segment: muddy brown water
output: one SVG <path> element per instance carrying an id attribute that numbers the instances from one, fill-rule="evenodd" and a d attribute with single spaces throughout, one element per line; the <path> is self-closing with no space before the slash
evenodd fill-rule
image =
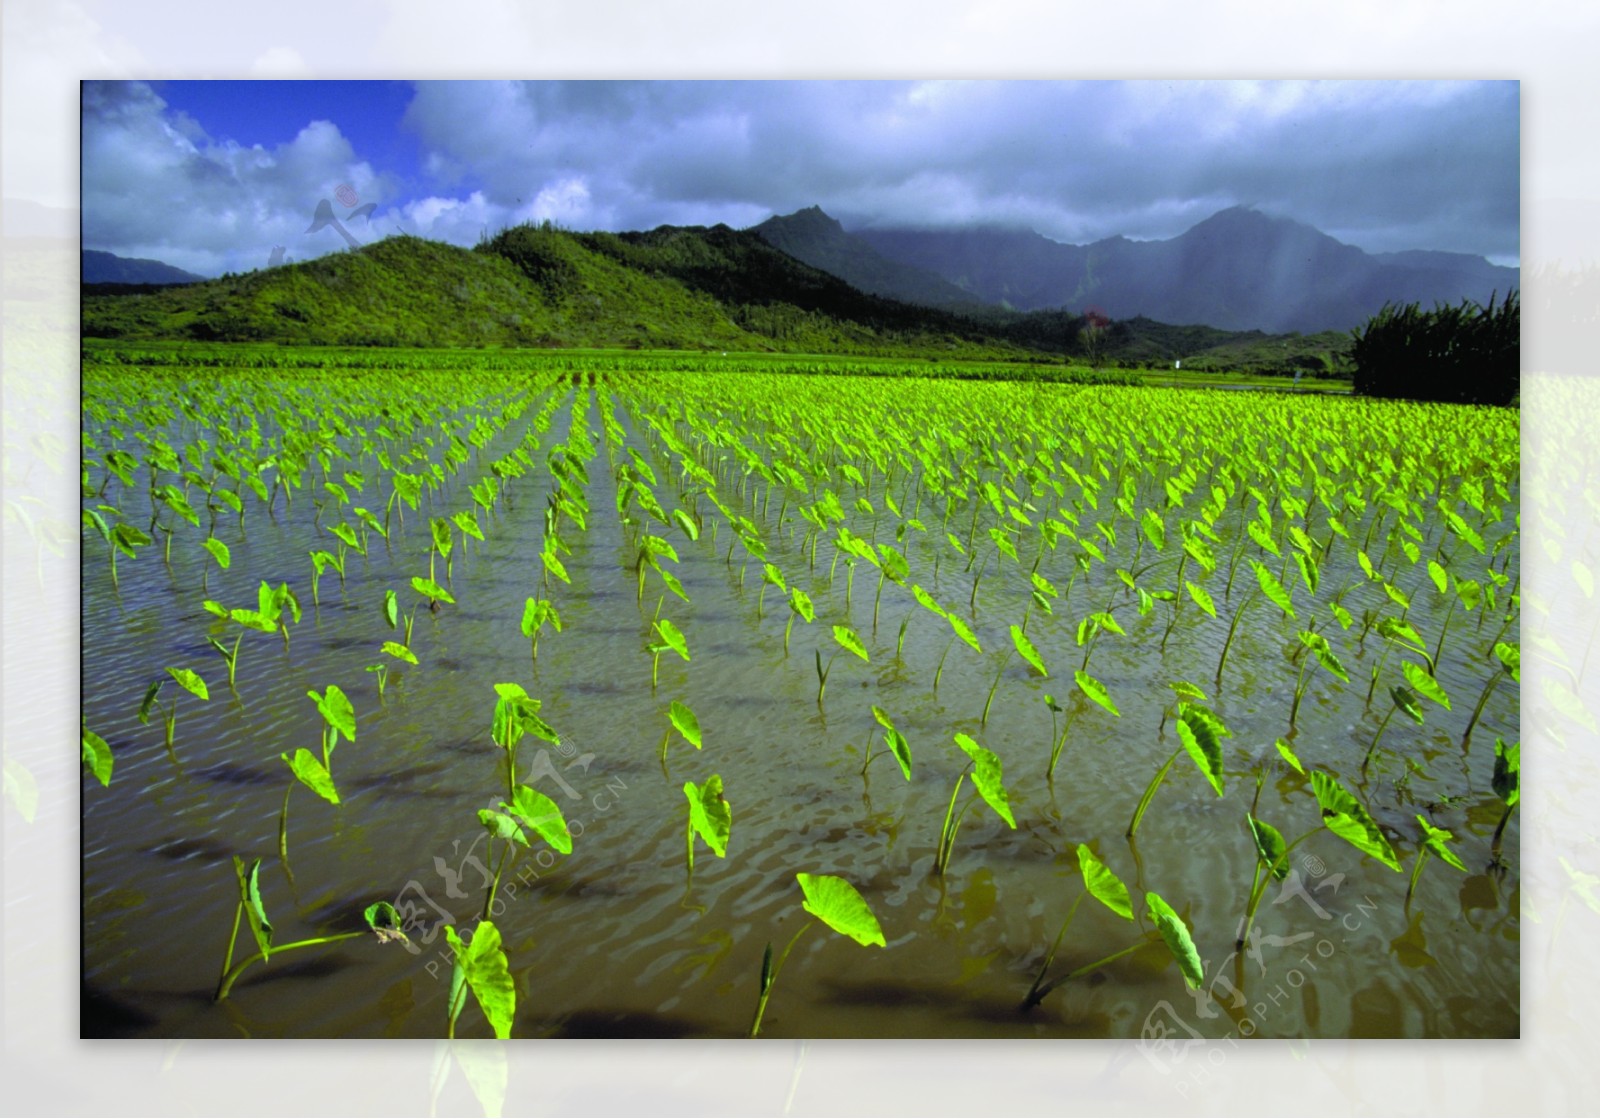
<path id="1" fill-rule="evenodd" d="M 1073 696 L 1075 609 L 1030 620 L 1028 633 L 1055 674 L 1041 681 L 1011 656 L 986 726 L 978 721 L 1022 592 L 987 579 L 976 600 L 982 657 L 957 642 L 935 693 L 931 681 L 950 632 L 891 582 L 873 635 L 874 572 L 859 569 L 848 614 L 842 561 L 830 589 L 826 547 L 810 572 L 794 537 L 772 531 L 772 558 L 816 599 L 818 619 L 782 650 L 787 604 L 771 591 L 758 618 L 759 566 L 725 562 L 726 541 L 676 539 L 689 605 L 669 595 L 660 609 L 687 633 L 692 662 L 664 655 L 654 692 L 647 643 L 660 585 L 653 579 L 641 608 L 599 436 L 586 532 L 572 536 L 571 586 L 553 585 L 565 630 L 543 634 L 536 668 L 519 626 L 524 598 L 540 592 L 545 477 L 522 480 L 488 523 L 488 542 L 459 546 L 452 579 L 461 605 L 416 613 L 417 669 L 397 666 L 382 700 L 367 666 L 391 635 L 378 603 L 426 567 L 426 544 L 416 527 L 351 562 L 344 587 L 330 571 L 312 608 L 305 551 L 311 510 L 218 524 L 235 562 L 200 591 L 201 551 L 175 546 L 170 573 L 154 548 L 123 565 L 114 591 L 97 543 L 84 538 L 83 715 L 116 751 L 113 786 L 83 783 L 84 1033 L 179 1037 L 442 1037 L 451 975 L 441 923 L 471 926 L 483 903 L 485 835 L 475 816 L 504 786 L 489 728 L 496 682 L 521 682 L 562 735 L 561 747 L 523 746 L 521 775 L 561 804 L 575 838 L 570 856 L 524 852 L 503 880 L 499 926 L 519 992 L 514 1036 L 736 1037 L 749 1028 L 764 947 L 780 950 L 804 920 L 796 872 L 845 875 L 878 914 L 889 947 L 864 948 L 819 926 L 803 935 L 775 985 L 762 1032 L 771 1037 L 1139 1037 L 1158 1029 L 1182 1036 L 1515 1036 L 1518 1032 L 1518 821 L 1507 830 L 1505 869 L 1490 873 L 1488 847 L 1500 807 L 1490 788 L 1495 733 L 1517 736 L 1518 686 L 1503 681 L 1465 752 L 1459 734 L 1493 663 L 1484 657 L 1495 625 L 1457 617 L 1461 646 L 1440 668 L 1456 707 L 1418 728 L 1392 721 L 1365 785 L 1350 781 L 1402 853 L 1399 875 L 1324 831 L 1296 849 L 1296 890 L 1271 889 L 1261 907 L 1259 953 L 1233 953 L 1255 859 L 1244 824 L 1260 762 L 1267 770 L 1258 813 L 1292 840 L 1318 821 L 1305 780 L 1274 763 L 1295 676 L 1284 655 L 1293 634 L 1260 599 L 1234 647 L 1220 694 L 1211 684 L 1226 624 L 1178 625 L 1158 655 L 1165 607 L 1096 643 L 1091 668 L 1119 701 L 1120 720 L 1081 699 L 1064 703 L 1075 719 L 1053 786 L 1043 779 L 1053 727 L 1044 695 Z M 1159 944 L 1065 984 L 1027 1015 L 1017 1007 L 1081 884 L 1074 850 L 1087 842 L 1134 891 L 1156 890 L 1189 920 L 1215 1000 L 1196 1000 Z M 410 949 L 363 938 L 288 954 L 247 971 L 225 1003 L 211 1002 L 237 901 L 232 858 L 262 859 L 262 891 L 280 943 L 359 927 L 364 905 L 389 899 L 419 918 Z M 1352 685 L 1315 673 L 1293 742 L 1304 761 L 1353 775 L 1387 705 L 1364 706 L 1366 670 L 1382 649 L 1377 637 L 1345 654 Z M 1180 677 L 1202 684 L 1229 726 L 1226 797 L 1219 799 L 1185 757 L 1172 768 L 1133 844 L 1123 836 L 1140 791 L 1178 742 L 1163 714 Z M 359 731 L 332 759 L 343 802 L 335 808 L 298 785 L 290 797 L 287 869 L 277 859 L 278 816 L 290 775 L 279 754 L 318 746 L 321 720 L 305 691 L 332 683 L 352 697 Z M 286 651 L 278 637 L 247 632 L 232 694 L 200 598 L 250 604 L 259 578 L 292 583 L 307 610 Z M 967 813 L 946 878 L 930 877 L 940 823 L 964 758 L 951 739 L 964 730 L 1001 755 L 1018 827 L 1012 831 L 980 802 Z M 685 872 L 685 781 L 721 774 L 734 817 L 727 858 L 699 849 L 692 878 Z M 209 704 L 179 691 L 175 749 L 135 717 L 146 686 L 167 664 L 197 669 L 211 685 Z M 1086 901 L 1058 955 L 1056 970 L 1082 966 L 1135 942 L 1141 929 Z M 1422 811 L 1455 833 L 1468 874 L 1431 862 L 1408 908 L 1403 902 Z M 893 715 L 915 752 L 910 784 L 886 756 L 859 773 L 875 703 Z M 812 650 L 834 651 L 826 624 L 847 621 L 870 645 L 871 664 L 840 655 L 819 711 Z M 674 698 L 697 711 L 706 745 L 698 752 L 675 736 L 664 773 L 656 753 Z M 913 553 L 913 576 L 945 603 L 967 603 L 969 580 Z M 1347 548 L 1324 579 L 1360 578 Z M 459 1035 L 487 1036 L 487 1023 L 469 1006 Z M 1040 568 L 1067 584 L 1065 548 Z M 895 656 L 896 631 L 909 614 L 903 657 Z M 567 405 L 544 445 L 566 432 Z"/>

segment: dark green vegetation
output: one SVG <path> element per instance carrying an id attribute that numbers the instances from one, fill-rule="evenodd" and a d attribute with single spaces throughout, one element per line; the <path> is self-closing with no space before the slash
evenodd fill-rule
<path id="1" fill-rule="evenodd" d="M 1520 389 L 1520 298 L 1514 290 L 1498 306 L 1492 297 L 1486 306 L 1465 301 L 1456 306 L 1439 306 L 1424 312 L 1418 304 L 1387 305 L 1353 337 L 1354 390 L 1365 395 L 1474 404 L 1507 405 L 1517 399 Z"/>
<path id="2" fill-rule="evenodd" d="M 418 238 L 394 237 L 361 249 L 276 268 L 145 294 L 84 294 L 83 334 L 98 339 L 398 347 L 507 347 L 770 352 L 1050 363 L 1086 357 L 1083 315 L 1063 310 L 1022 313 L 995 307 L 929 308 L 865 293 L 774 248 L 756 234 L 726 228 L 662 228 L 644 233 L 582 234 L 528 225 L 502 231 L 470 251 Z M 1281 374 L 1338 367 L 1343 336 L 1281 337 L 1164 324 L 1139 318 L 1111 324 L 1100 341 L 1101 368 L 1171 367 L 1176 359 L 1201 371 Z"/>
<path id="3" fill-rule="evenodd" d="M 894 377 L 892 360 L 732 358 L 710 370 L 679 356 L 132 347 L 88 347 L 82 441 L 85 983 L 151 1016 L 150 1035 L 1106 1036 L 1138 1037 L 1161 1005 L 1206 1034 L 1319 1035 L 1505 1036 L 1517 1032 L 1520 621 L 1518 416 L 1512 410 L 1307 396 Z M 1308 949 L 1318 951 L 1315 992 L 1264 1004 Z"/>

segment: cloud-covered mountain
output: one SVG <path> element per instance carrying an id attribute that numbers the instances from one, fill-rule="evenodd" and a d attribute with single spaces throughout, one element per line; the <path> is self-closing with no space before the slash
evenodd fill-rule
<path id="1" fill-rule="evenodd" d="M 976 300 L 1024 310 L 1097 307 L 1117 320 L 1142 316 L 1170 323 L 1198 323 L 1229 330 L 1308 333 L 1356 328 L 1388 302 L 1456 303 L 1466 298 L 1482 302 L 1520 286 L 1519 271 L 1464 254 L 1422 251 L 1372 254 L 1342 243 L 1308 225 L 1235 206 L 1219 212 L 1171 240 L 1135 241 L 1118 236 L 1083 245 L 1061 244 L 1032 232 L 989 228 L 942 230 L 871 228 L 844 235 L 879 257 L 941 278 Z M 851 274 L 859 260 L 870 260 L 858 250 L 846 252 L 814 216 L 806 224 L 828 234 L 808 242 L 792 238 L 785 251 L 861 286 L 895 274 L 879 268 L 869 276 Z M 901 299 L 935 302 L 910 287 L 883 283 L 872 290 Z"/>
<path id="2" fill-rule="evenodd" d="M 202 281 L 203 277 L 157 260 L 138 258 L 125 258 L 109 252 L 94 250 L 85 250 L 82 255 L 82 282 L 86 284 L 112 283 L 129 284 L 184 284 Z"/>

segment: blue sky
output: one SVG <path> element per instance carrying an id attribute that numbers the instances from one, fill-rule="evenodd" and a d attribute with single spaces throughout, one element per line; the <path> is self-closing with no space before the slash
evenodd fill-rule
<path id="1" fill-rule="evenodd" d="M 332 226 L 307 231 L 323 198 L 357 243 L 404 232 L 471 246 L 485 230 L 545 218 L 574 229 L 640 229 L 662 224 L 754 224 L 771 215 L 819 204 L 848 227 L 1006 224 L 1077 244 L 1119 234 L 1138 239 L 1173 237 L 1218 210 L 1241 203 L 1302 221 L 1369 251 L 1440 248 L 1514 264 L 1520 257 L 1520 89 L 1516 82 L 490 82 L 84 82 L 82 138 L 84 247 L 159 259 L 207 275 L 261 267 L 278 245 L 294 260 L 343 249 L 347 241 Z"/>

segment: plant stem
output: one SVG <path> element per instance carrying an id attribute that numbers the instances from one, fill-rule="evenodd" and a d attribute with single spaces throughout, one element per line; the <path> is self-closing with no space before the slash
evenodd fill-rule
<path id="1" fill-rule="evenodd" d="M 1141 797 L 1126 833 L 1127 838 L 1133 837 L 1160 784 L 1182 750 L 1181 744 L 1172 754 L 1154 776 Z"/>
<path id="2" fill-rule="evenodd" d="M 1382 734 L 1394 712 L 1398 707 L 1398 700 L 1395 700 L 1381 722 L 1377 732 L 1364 757 L 1361 769 L 1364 776 L 1365 775 L 1372 755 Z"/>
<path id="3" fill-rule="evenodd" d="M 942 825 L 934 868 L 935 874 L 942 876 L 948 860 L 948 848 L 953 845 L 955 826 L 952 822 L 956 800 L 965 781 L 966 769 L 963 769 L 953 790 Z"/>
<path id="4" fill-rule="evenodd" d="M 799 928 L 778 959 L 777 963 L 769 967 L 771 959 L 771 946 L 769 942 L 763 964 L 758 1003 L 748 1036 L 753 1039 L 758 1036 L 772 987 L 784 963 L 800 937 L 814 922 L 808 921 Z"/>
<path id="5" fill-rule="evenodd" d="M 290 795 L 294 786 L 294 781 L 290 780 L 287 787 L 280 815 L 279 843 L 280 859 L 287 866 L 287 811 Z"/>
<path id="6" fill-rule="evenodd" d="M 1144 948 L 1152 942 L 1147 935 L 1128 947 L 1074 970 L 1043 986 L 1038 992 L 1032 1004 L 1035 1005 L 1057 987 L 1074 979 L 1090 973 L 1107 964 Z"/>
<path id="7" fill-rule="evenodd" d="M 273 947 L 271 951 L 274 956 L 290 950 L 351 939 L 366 935 L 366 930 L 361 930 L 314 938 Z M 239 975 L 251 964 L 267 959 L 265 954 L 258 952 L 238 965 L 224 977 L 215 996 L 214 1001 L 221 1001 L 227 997 Z"/>
<path id="8" fill-rule="evenodd" d="M 1070 908 L 1068 914 L 1044 960 L 1022 1005 L 1024 1012 L 1037 1004 L 1043 996 L 1041 989 L 1044 983 L 1046 975 L 1071 924 L 1079 905 L 1088 892 L 1085 888 L 1077 897 Z"/>

